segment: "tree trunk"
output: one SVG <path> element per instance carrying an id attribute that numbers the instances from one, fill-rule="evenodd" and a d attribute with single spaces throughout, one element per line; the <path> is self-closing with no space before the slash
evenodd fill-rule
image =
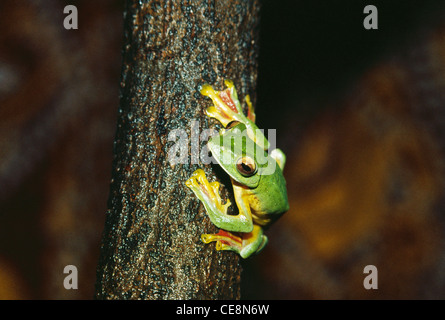
<path id="1" fill-rule="evenodd" d="M 168 141 L 169 133 L 176 129 L 184 129 L 190 139 L 205 128 L 219 128 L 218 123 L 204 114 L 205 108 L 211 105 L 211 100 L 199 95 L 198 86 L 206 81 L 221 91 L 224 79 L 233 79 L 241 101 L 247 93 L 255 100 L 257 69 L 259 4 L 257 0 L 193 1 L 172 1 L 127 0 L 124 15 L 124 42 L 120 105 L 114 149 L 114 158 L 108 208 L 97 274 L 96 299 L 240 299 L 240 267 L 238 255 L 231 252 L 215 250 L 214 244 L 205 245 L 200 240 L 200 234 L 218 232 L 208 218 L 202 205 L 184 183 L 195 169 L 203 167 L 210 181 L 221 179 L 215 175 L 212 166 L 194 162 L 191 156 L 186 163 L 174 165 L 168 161 L 168 152 L 175 141 Z M 223 198 L 228 198 L 229 192 L 223 187 Z M 196 147 L 191 140 L 189 149 Z"/>

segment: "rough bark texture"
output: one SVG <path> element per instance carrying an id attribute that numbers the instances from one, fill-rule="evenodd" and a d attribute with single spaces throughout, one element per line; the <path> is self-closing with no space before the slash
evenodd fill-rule
<path id="1" fill-rule="evenodd" d="M 257 37 L 259 6 L 258 1 L 143 1 L 127 0 L 124 15 L 124 46 L 120 104 L 114 150 L 114 158 L 108 210 L 97 274 L 96 299 L 240 299 L 240 277 L 241 269 L 238 256 L 230 252 L 217 252 L 213 245 L 204 245 L 200 240 L 200 234 L 218 231 L 208 219 L 202 205 L 183 182 L 202 164 L 180 164 L 173 166 L 168 162 L 167 154 L 174 141 L 168 141 L 169 131 L 176 129 L 185 129 L 189 137 L 197 128 L 191 129 L 191 120 L 199 121 L 201 129 L 218 126 L 217 122 L 204 116 L 204 109 L 212 103 L 198 93 L 198 85 L 206 81 L 221 90 L 225 78 L 233 79 L 241 99 L 248 93 L 254 98 L 257 73 Z M 204 168 L 210 180 L 217 180 L 210 165 Z"/>

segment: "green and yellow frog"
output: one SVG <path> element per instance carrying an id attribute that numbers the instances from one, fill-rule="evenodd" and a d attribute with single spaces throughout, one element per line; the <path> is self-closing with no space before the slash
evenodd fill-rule
<path id="1" fill-rule="evenodd" d="M 217 91 L 207 84 L 202 86 L 200 90 L 201 94 L 211 98 L 214 104 L 205 111 L 207 115 L 220 121 L 224 127 L 217 136 L 210 138 L 207 145 L 213 157 L 230 177 L 233 186 L 234 196 L 239 212 L 236 216 L 227 214 L 228 208 L 231 204 L 229 200 L 223 205 L 219 192 L 220 183 L 216 182 L 209 182 L 202 169 L 197 169 L 185 183 L 202 202 L 210 219 L 220 230 L 217 234 L 202 234 L 201 238 L 204 243 L 216 242 L 216 250 L 231 250 L 239 254 L 242 258 L 246 258 L 262 250 L 269 240 L 263 233 L 263 229 L 272 223 L 289 209 L 285 180 L 283 174 L 285 155 L 281 150 L 275 149 L 268 153 L 269 142 L 255 124 L 255 115 L 248 95 L 245 100 L 248 107 L 248 115 L 244 115 L 234 86 L 231 81 L 225 80 L 227 90 Z"/>

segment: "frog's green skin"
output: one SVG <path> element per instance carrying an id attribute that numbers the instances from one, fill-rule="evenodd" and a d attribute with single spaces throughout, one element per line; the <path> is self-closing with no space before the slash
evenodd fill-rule
<path id="1" fill-rule="evenodd" d="M 202 234 L 201 239 L 206 243 L 217 241 L 216 250 L 231 250 L 237 252 L 241 257 L 246 258 L 255 253 L 259 252 L 267 243 L 267 238 L 263 233 L 263 228 L 269 225 L 289 209 L 286 188 L 286 183 L 282 172 L 285 162 L 285 156 L 280 149 L 275 149 L 268 154 L 267 149 L 270 144 L 254 123 L 255 119 L 251 105 L 250 100 L 246 99 L 249 109 L 248 117 L 244 116 L 233 85 L 230 81 L 226 81 L 227 89 L 220 92 L 214 90 L 208 85 L 202 86 L 201 93 L 212 98 L 215 105 L 207 109 L 207 115 L 216 118 L 226 127 L 232 123 L 231 129 L 221 130 L 220 135 L 209 139 L 208 147 L 216 161 L 230 177 L 233 187 L 235 200 L 239 211 L 239 215 L 227 215 L 227 209 L 231 204 L 229 200 L 223 205 L 219 192 L 219 182 L 208 182 L 203 170 L 197 169 L 185 183 L 203 203 L 210 219 L 220 230 L 218 234 Z"/>

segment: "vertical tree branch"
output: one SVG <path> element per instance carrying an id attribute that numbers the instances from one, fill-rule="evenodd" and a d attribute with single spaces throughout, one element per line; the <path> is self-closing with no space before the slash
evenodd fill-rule
<path id="1" fill-rule="evenodd" d="M 200 95 L 197 89 L 200 83 L 207 82 L 222 90 L 224 78 L 234 79 L 241 99 L 248 93 L 254 98 L 257 73 L 257 45 L 259 5 L 257 0 L 193 1 L 172 1 L 127 0 L 124 16 L 124 43 L 120 109 L 114 148 L 114 159 L 108 208 L 97 274 L 96 297 L 102 299 L 232 299 L 240 297 L 240 268 L 238 256 L 231 252 L 217 252 L 213 245 L 203 245 L 199 235 L 218 231 L 207 217 L 202 205 L 184 183 L 194 170 L 204 165 L 191 163 L 173 165 L 168 161 L 167 154 L 174 141 L 168 141 L 168 134 L 175 129 L 184 129 L 189 138 L 199 129 L 191 126 L 191 120 L 198 120 L 200 129 L 217 126 L 217 122 L 204 116 L 204 109 L 212 103 Z M 210 181 L 217 179 L 209 165 L 204 167 Z"/>

